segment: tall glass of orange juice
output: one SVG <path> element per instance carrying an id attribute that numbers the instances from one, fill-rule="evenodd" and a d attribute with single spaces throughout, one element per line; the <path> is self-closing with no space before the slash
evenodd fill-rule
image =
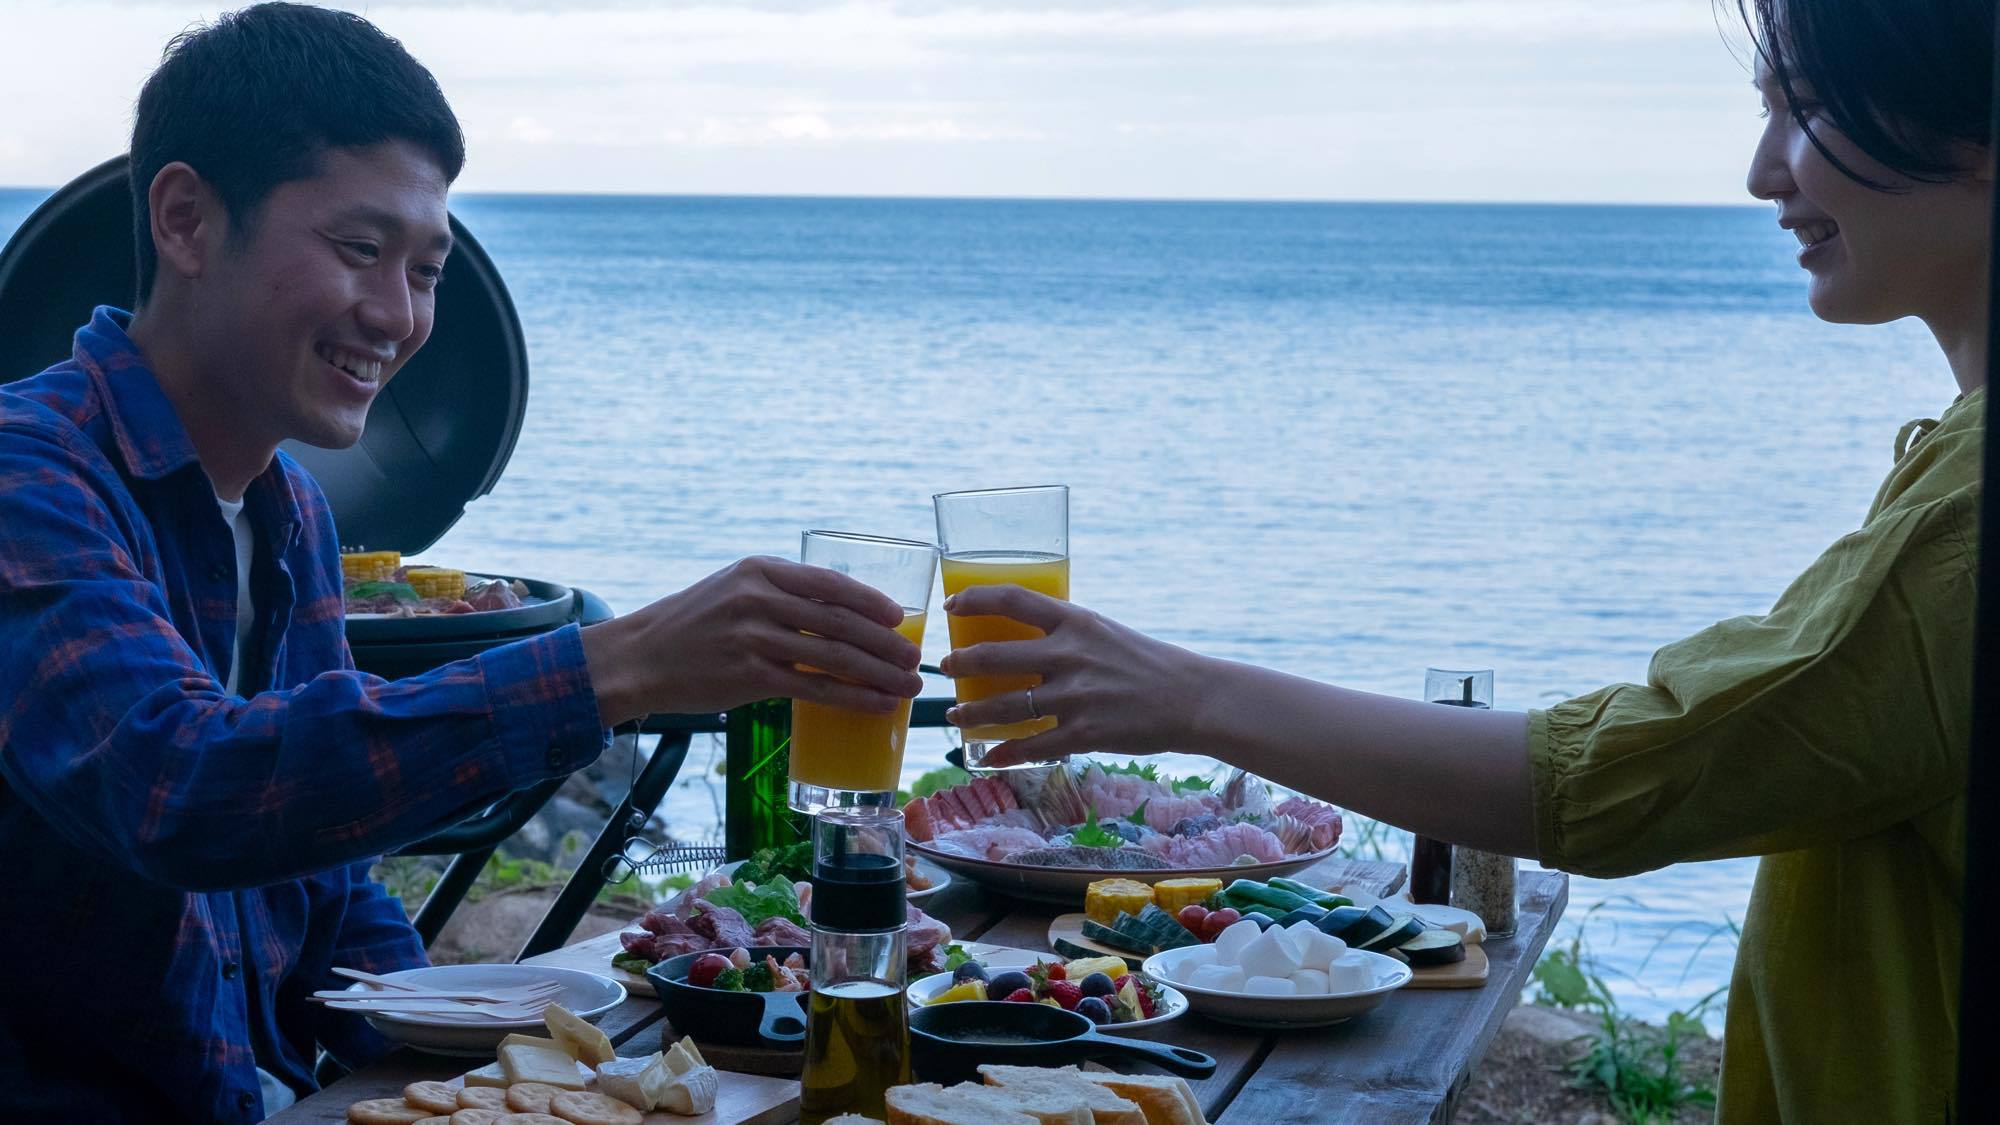
<path id="1" fill-rule="evenodd" d="M 880 714 L 847 710 L 801 700 L 793 700 L 790 754 L 790 807 L 814 814 L 832 808 L 892 809 L 901 772 L 911 708 L 904 699 L 894 711 Z M 933 544 L 850 533 L 812 530 L 803 533 L 801 561 L 841 572 L 887 595 L 905 609 L 898 632 L 920 647 L 939 551 Z"/>
<path id="2" fill-rule="evenodd" d="M 975 585 L 1013 584 L 1064 600 L 1069 598 L 1068 489 L 1063 484 L 945 493 L 933 496 L 942 556 L 941 570 L 946 597 Z M 1003 741 L 1027 737 L 1055 727 L 1055 717 L 1026 717 L 1024 696 L 1024 719 L 1016 722 L 965 730 L 964 754 L 966 769 L 993 769 L 984 762 L 987 751 Z M 1042 636 L 1042 631 L 1002 616 L 950 616 L 948 620 L 953 650 L 988 641 L 1027 639 Z M 962 677 L 955 681 L 957 700 L 962 703 L 1030 689 L 1041 682 L 1039 675 Z"/>

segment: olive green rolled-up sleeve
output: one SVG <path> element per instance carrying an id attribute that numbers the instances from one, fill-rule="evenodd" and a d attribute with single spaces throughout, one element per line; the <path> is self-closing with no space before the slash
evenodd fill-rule
<path id="1" fill-rule="evenodd" d="M 1962 792 L 1970 734 L 1978 479 L 1938 494 L 1937 477 L 1878 509 L 1863 528 L 1838 541 L 1786 590 L 1768 615 L 1726 620 L 1656 653 L 1645 685 L 1618 684 L 1531 714 L 1529 734 L 1540 858 L 1549 866 L 1601 877 L 1623 876 L 1681 861 L 1776 853 L 1853 839 L 1893 825 Z M 1965 449 L 1939 448 L 1928 461 L 1965 459 Z"/>

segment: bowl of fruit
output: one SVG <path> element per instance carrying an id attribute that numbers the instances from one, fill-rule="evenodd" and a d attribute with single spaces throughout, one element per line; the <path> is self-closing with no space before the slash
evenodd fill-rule
<path id="1" fill-rule="evenodd" d="M 912 982 L 906 990 L 913 1008 L 971 1000 L 1046 1004 L 1082 1014 L 1100 1031 L 1115 1034 L 1160 1024 L 1178 1017 L 1189 1009 L 1188 998 L 1177 989 L 1129 968 L 1120 957 L 1079 958 L 1066 961 L 1058 957 L 1042 957 L 1020 968 L 1008 968 L 978 960 L 968 960 L 950 973 L 941 973 Z"/>

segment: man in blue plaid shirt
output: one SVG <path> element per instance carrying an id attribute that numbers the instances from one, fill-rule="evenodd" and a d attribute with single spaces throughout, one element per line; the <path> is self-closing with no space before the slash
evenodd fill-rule
<path id="1" fill-rule="evenodd" d="M 429 72 L 359 16 L 267 3 L 178 37 L 140 95 L 131 153 L 141 297 L 134 313 L 103 307 L 77 332 L 71 359 L 0 390 L 0 841 L 13 884 L 0 917 L 0 1118 L 24 1121 L 256 1121 L 310 1089 L 316 1048 L 358 1065 L 388 1046 L 359 1020 L 304 1003 L 338 965 L 385 971 L 425 963 L 401 906 L 366 877 L 374 855 L 436 832 L 512 790 L 589 764 L 612 726 L 650 712 L 710 712 L 777 695 L 881 711 L 918 691 L 917 649 L 893 633 L 901 608 L 846 577 L 773 559 L 747 559 L 638 612 L 585 630 L 570 626 L 394 683 L 356 672 L 346 644 L 336 531 L 318 486 L 276 447 L 287 438 L 338 448 L 358 441 L 372 399 L 427 338 L 450 247 L 446 194 L 464 159 L 460 127 Z"/>

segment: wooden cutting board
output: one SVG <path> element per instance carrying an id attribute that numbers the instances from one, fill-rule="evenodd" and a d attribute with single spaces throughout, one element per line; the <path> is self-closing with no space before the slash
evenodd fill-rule
<path id="1" fill-rule="evenodd" d="M 795 1080 L 731 1072 L 711 1058 L 710 1063 L 717 1066 L 719 1083 L 716 1106 L 710 1113 L 690 1118 L 661 1110 L 645 1114 L 644 1125 L 774 1125 L 798 1121 L 800 1084 Z M 462 1075 L 445 1083 L 454 1088 L 462 1088 L 464 1083 Z"/>
<path id="2" fill-rule="evenodd" d="M 1465 960 L 1450 965 L 1419 968 L 1414 968 L 1411 982 L 1404 987 L 1415 989 L 1480 988 L 1488 978 L 1488 958 L 1478 944 L 1467 943 Z M 1073 913 L 1059 916 L 1050 923 L 1048 938 L 1052 948 L 1057 938 L 1103 955 L 1122 957 L 1134 969 L 1139 968 L 1144 959 L 1101 944 L 1082 935 L 1082 923 L 1087 919 L 1084 913 Z"/>

